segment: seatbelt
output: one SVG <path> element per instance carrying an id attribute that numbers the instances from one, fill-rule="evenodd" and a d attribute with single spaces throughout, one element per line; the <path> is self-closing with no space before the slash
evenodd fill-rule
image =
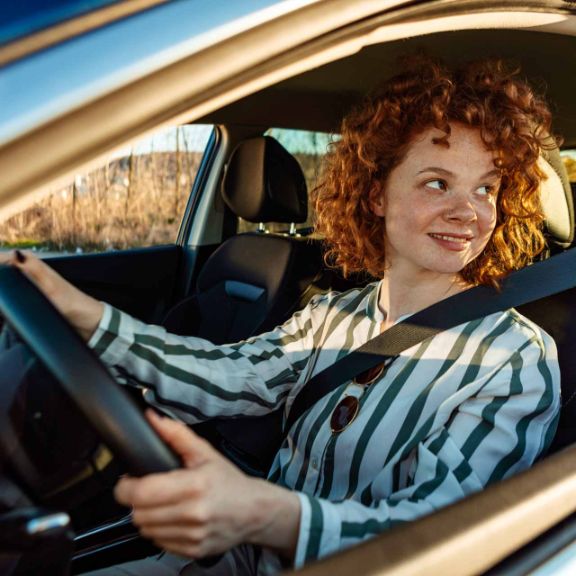
<path id="1" fill-rule="evenodd" d="M 300 417 L 320 399 L 361 373 L 445 330 L 455 326 L 562 292 L 576 286 L 576 247 L 512 273 L 502 282 L 500 290 L 484 286 L 475 287 L 441 301 L 413 315 L 370 340 L 352 352 L 317 374 L 307 382 L 294 401 L 283 428 L 286 433 Z"/>

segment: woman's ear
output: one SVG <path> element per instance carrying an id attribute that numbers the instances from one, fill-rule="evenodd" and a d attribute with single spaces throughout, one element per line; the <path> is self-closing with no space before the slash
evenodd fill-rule
<path id="1" fill-rule="evenodd" d="M 385 217 L 385 212 L 386 204 L 384 191 L 381 185 L 376 184 L 372 186 L 369 195 L 369 204 L 372 211 L 375 215 L 381 217 Z"/>

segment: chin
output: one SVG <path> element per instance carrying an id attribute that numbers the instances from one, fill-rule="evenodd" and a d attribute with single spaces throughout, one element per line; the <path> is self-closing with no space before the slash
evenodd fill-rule
<path id="1" fill-rule="evenodd" d="M 460 274 L 461 272 L 472 260 L 468 260 L 465 262 L 461 261 L 453 263 L 441 263 L 424 266 L 424 268 L 434 273 L 439 274 L 451 275 Z"/>

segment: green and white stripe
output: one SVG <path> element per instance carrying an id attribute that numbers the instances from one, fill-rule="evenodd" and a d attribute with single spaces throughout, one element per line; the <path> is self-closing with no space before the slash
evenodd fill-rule
<path id="1" fill-rule="evenodd" d="M 312 407 L 294 426 L 272 465 L 270 480 L 299 492 L 302 509 L 296 566 L 353 544 L 400 523 L 410 521 L 521 470 L 528 468 L 549 443 L 557 422 L 560 399 L 559 372 L 555 344 L 545 332 L 512 309 L 458 326 L 405 351 L 389 365 L 380 380 L 363 391 L 352 383 L 346 383 Z M 135 381 L 148 388 L 148 399 L 190 423 L 218 416 L 261 415 L 282 405 L 288 414 L 294 398 L 311 377 L 377 334 L 383 317 L 377 305 L 379 284 L 374 283 L 363 289 L 317 297 L 303 310 L 273 331 L 236 344 L 216 346 L 202 339 L 169 335 L 162 327 L 146 325 L 108 306 L 100 325 L 89 345 L 129 384 Z M 355 422 L 337 437 L 330 432 L 329 417 L 342 395 L 361 395 L 361 409 Z M 263 574 L 278 564 L 266 550 L 260 567 Z"/>

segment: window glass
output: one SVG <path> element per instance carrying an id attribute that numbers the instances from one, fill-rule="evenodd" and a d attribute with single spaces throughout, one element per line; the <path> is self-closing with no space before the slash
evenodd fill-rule
<path id="1" fill-rule="evenodd" d="M 570 182 L 576 182 L 576 150 L 562 150 L 561 155 L 562 159 L 567 170 Z"/>
<path id="2" fill-rule="evenodd" d="M 303 171 L 306 181 L 309 198 L 307 223 L 298 224 L 298 229 L 304 231 L 312 227 L 313 219 L 313 207 L 310 201 L 310 193 L 317 185 L 321 172 L 324 157 L 327 153 L 330 142 L 334 140 L 335 136 L 330 134 L 318 132 L 272 128 L 265 134 L 274 138 L 288 150 L 298 161 Z M 257 230 L 258 225 L 239 219 L 238 232 Z M 266 223 L 266 229 L 272 232 L 288 231 L 288 224 Z"/>
<path id="3" fill-rule="evenodd" d="M 100 166 L 90 172 L 76 174 L 68 185 L 51 191 L 31 207 L 0 224 L 0 249 L 26 248 L 43 252 L 74 253 L 93 252 L 149 246 L 174 242 L 195 176 L 212 130 L 212 125 L 186 125 L 167 128 L 114 153 Z"/>

